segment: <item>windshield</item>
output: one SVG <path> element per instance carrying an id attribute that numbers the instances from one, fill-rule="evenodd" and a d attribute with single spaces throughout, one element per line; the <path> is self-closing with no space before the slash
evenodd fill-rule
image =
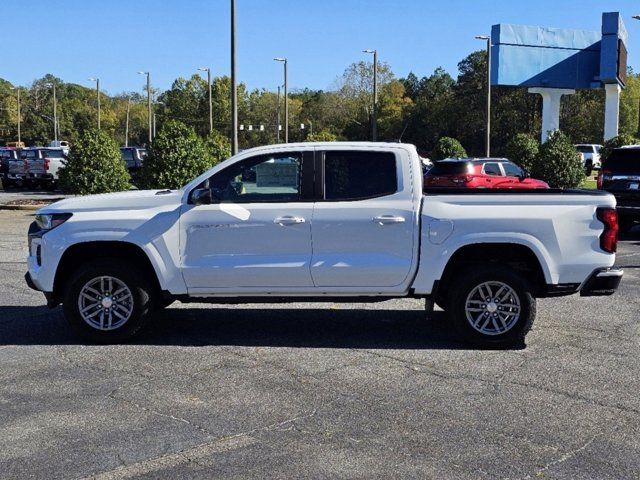
<path id="1" fill-rule="evenodd" d="M 586 153 L 593 153 L 593 147 L 591 146 L 579 145 L 575 148 L 579 151 L 577 152 Z"/>

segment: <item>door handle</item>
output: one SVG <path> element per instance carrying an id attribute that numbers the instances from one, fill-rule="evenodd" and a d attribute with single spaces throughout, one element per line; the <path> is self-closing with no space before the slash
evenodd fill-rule
<path id="1" fill-rule="evenodd" d="M 283 217 L 278 217 L 274 219 L 274 223 L 282 225 L 289 225 L 300 224 L 305 222 L 305 219 L 303 217 L 291 216 L 281 216 Z"/>
<path id="2" fill-rule="evenodd" d="M 388 215 L 382 215 L 374 217 L 373 217 L 372 221 L 380 224 L 381 225 L 391 224 L 398 223 L 403 223 L 405 222 L 405 218 L 400 216 Z"/>

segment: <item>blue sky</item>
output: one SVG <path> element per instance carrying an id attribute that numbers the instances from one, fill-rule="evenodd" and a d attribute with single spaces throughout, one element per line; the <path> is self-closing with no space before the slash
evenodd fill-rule
<path id="1" fill-rule="evenodd" d="M 439 65 L 455 76 L 457 62 L 483 45 L 473 36 L 489 32 L 493 23 L 508 23 L 599 30 L 602 11 L 621 11 L 630 34 L 629 64 L 640 71 L 640 21 L 630 19 L 631 15 L 640 13 L 640 3 L 636 0 L 541 0 L 524 2 L 520 0 L 403 0 L 238 0 L 238 78 L 252 88 L 275 89 L 282 77 L 282 67 L 271 59 L 276 56 L 288 56 L 291 88 L 328 89 L 351 62 L 371 58 L 360 51 L 365 48 L 377 48 L 381 59 L 389 63 L 398 77 L 414 72 L 419 76 L 428 75 Z M 98 76 L 105 92 L 142 91 L 144 79 L 137 71 L 150 70 L 154 87 L 165 89 L 179 76 L 190 76 L 200 66 L 211 66 L 214 75 L 229 74 L 229 0 L 1 0 L 4 23 L 0 77 L 24 86 L 49 72 L 67 81 L 90 86 L 87 77 Z"/>

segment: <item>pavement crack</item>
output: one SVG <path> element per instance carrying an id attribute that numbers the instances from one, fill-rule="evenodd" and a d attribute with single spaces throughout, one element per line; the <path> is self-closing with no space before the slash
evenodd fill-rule
<path id="1" fill-rule="evenodd" d="M 557 459 L 548 463 L 538 470 L 535 474 L 536 477 L 544 476 L 544 473 L 552 467 L 559 465 L 573 458 L 581 452 L 590 446 L 600 434 L 596 434 L 589 439 L 589 440 L 579 447 L 570 451 L 564 453 Z M 531 475 L 527 475 L 523 480 L 526 480 L 532 478 Z"/>

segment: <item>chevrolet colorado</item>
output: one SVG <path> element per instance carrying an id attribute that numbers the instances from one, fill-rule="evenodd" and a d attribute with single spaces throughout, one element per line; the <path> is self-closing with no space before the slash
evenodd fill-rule
<path id="1" fill-rule="evenodd" d="M 178 190 L 133 191 L 65 199 L 39 210 L 29 230 L 28 285 L 44 293 L 51 308 L 62 303 L 66 319 L 84 336 L 99 342 L 115 342 L 129 339 L 149 323 L 155 311 L 176 300 L 221 303 L 301 301 L 380 301 L 400 297 L 425 298 L 427 306 L 440 305 L 463 337 L 479 345 L 511 345 L 522 342 L 535 317 L 536 297 L 567 295 L 609 295 L 616 290 L 624 272 L 614 267 L 618 225 L 613 195 L 599 191 L 424 189 L 420 159 L 413 145 L 380 143 L 306 143 L 268 146 L 245 151 L 216 166 Z"/>

